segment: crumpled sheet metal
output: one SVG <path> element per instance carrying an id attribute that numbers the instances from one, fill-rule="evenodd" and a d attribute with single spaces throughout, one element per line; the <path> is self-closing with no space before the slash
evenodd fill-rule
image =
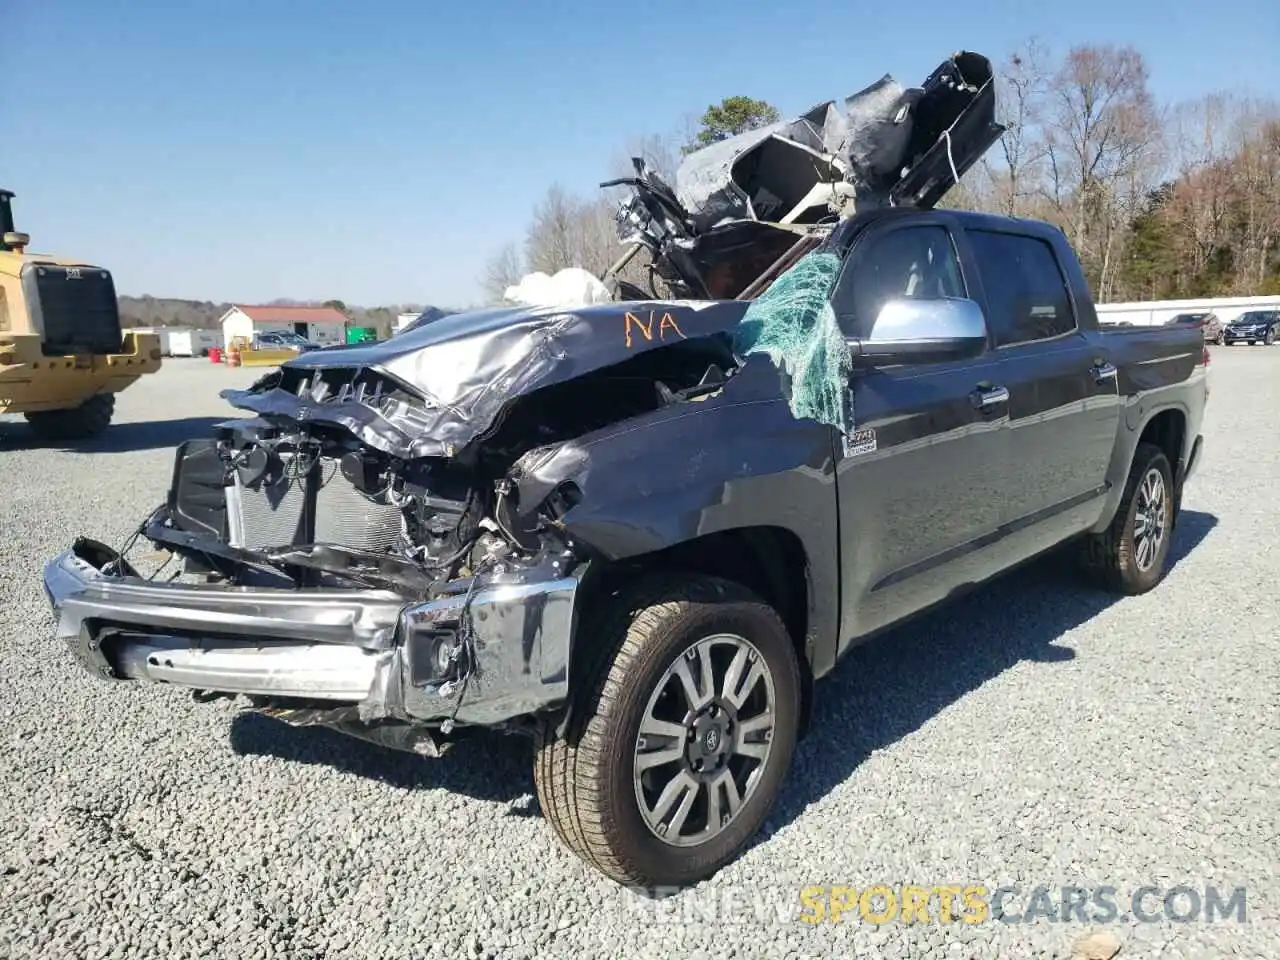
<path id="1" fill-rule="evenodd" d="M 430 729 L 416 724 L 397 722 L 381 723 L 377 722 L 367 723 L 361 718 L 357 707 L 293 707 L 267 703 L 250 706 L 251 711 L 280 721 L 295 727 L 322 727 L 387 748 L 438 759 L 449 749 L 451 743 L 436 736 Z"/>
<path id="2" fill-rule="evenodd" d="M 407 459 L 431 456 L 453 456 L 488 429 L 511 399 L 621 362 L 642 352 L 732 330 L 748 306 L 742 301 L 657 301 L 601 304 L 570 310 L 544 308 L 510 308 L 447 316 L 411 332 L 378 343 L 307 353 L 283 364 L 282 371 L 371 368 L 399 382 L 425 401 L 425 407 L 403 408 L 393 403 L 380 409 L 353 399 L 315 401 L 272 386 L 269 377 L 247 390 L 225 390 L 221 394 L 231 405 L 263 415 L 284 415 L 305 423 L 333 423 L 345 428 L 375 449 Z"/>
<path id="3" fill-rule="evenodd" d="M 366 723 L 383 718 L 408 719 L 405 707 L 403 693 L 404 661 L 402 648 L 398 646 L 379 653 L 375 662 L 374 677 L 367 695 L 358 705 L 359 719 Z"/>
<path id="4" fill-rule="evenodd" d="M 894 120 L 912 99 L 911 92 L 887 75 L 874 84 L 844 99 L 843 110 L 833 100 L 818 104 L 799 117 L 741 133 L 689 154 L 677 170 L 674 189 L 682 205 L 691 212 L 695 224 L 703 231 L 721 222 L 751 217 L 750 198 L 733 177 L 733 168 L 740 158 L 774 135 L 835 158 L 844 168 L 846 179 L 856 183 L 874 183 L 897 169 L 911 128 Z"/>
<path id="5" fill-rule="evenodd" d="M 747 193 L 734 179 L 734 165 L 745 155 L 759 148 L 770 137 L 779 137 L 826 156 L 843 172 L 843 180 L 855 187 L 859 210 L 889 202 L 889 193 L 905 167 L 919 159 L 909 154 L 915 121 L 911 109 L 926 95 L 925 87 L 906 87 L 888 74 L 845 99 L 821 102 L 800 116 L 746 132 L 702 148 L 685 157 L 675 175 L 674 192 L 700 232 L 731 219 L 755 219 Z M 942 63 L 924 82 L 942 99 L 957 88 L 955 78 L 967 70 L 966 83 L 983 74 L 989 75 L 997 89 L 1003 84 L 998 72 L 983 55 L 961 51 Z M 994 101 L 996 123 L 1005 124 L 1002 99 L 998 95 Z M 966 87 L 976 93 L 977 86 Z"/>
<path id="6" fill-rule="evenodd" d="M 786 377 L 788 407 L 797 419 L 809 418 L 848 433 L 854 426 L 848 384 L 853 362 L 828 297 L 840 269 L 840 256 L 823 247 L 804 256 L 750 305 L 734 336 L 735 350 L 742 355 L 766 354 Z"/>
<path id="7" fill-rule="evenodd" d="M 677 198 L 690 215 L 698 230 L 705 230 L 723 221 L 746 218 L 749 212 L 749 197 L 732 179 L 732 165 L 741 156 L 775 134 L 801 142 L 821 141 L 804 120 L 778 122 L 719 141 L 688 155 L 677 169 L 673 186 Z"/>

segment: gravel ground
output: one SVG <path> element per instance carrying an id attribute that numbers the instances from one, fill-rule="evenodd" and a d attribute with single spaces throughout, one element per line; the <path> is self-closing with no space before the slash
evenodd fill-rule
<path id="1" fill-rule="evenodd" d="M 42 563 L 80 531 L 117 543 L 166 490 L 173 444 L 233 412 L 216 396 L 220 386 L 249 383 L 256 373 L 179 359 L 123 394 L 111 436 L 79 450 L 33 446 L 19 421 L 0 418 L 0 586 L 5 624 L 0 651 L 0 957 L 353 957 L 714 956 L 1067 957 L 1077 936 L 1103 928 L 1123 941 L 1122 958 L 1280 957 L 1280 795 L 1280 606 L 1277 602 L 1280 351 L 1238 347 L 1215 350 L 1204 466 L 1188 487 L 1173 570 L 1154 594 L 1120 601 L 1083 589 L 1044 562 L 858 651 L 820 688 L 813 735 L 802 745 L 783 800 L 758 843 L 710 882 L 665 900 L 647 900 L 601 879 L 559 847 L 533 801 L 528 745 L 512 738 L 483 737 L 434 762 L 238 713 L 230 704 L 197 705 L 178 692 L 90 679 L 55 644 L 38 574 Z M 796 922 L 805 885 L 1015 884 L 1007 909 L 1018 914 L 1034 888 L 1113 886 L 1120 915 L 1110 922 L 867 924 L 853 910 L 839 923 Z M 1130 896 L 1145 886 L 1168 888 L 1246 887 L 1246 921 L 1137 922 L 1127 917 Z"/>

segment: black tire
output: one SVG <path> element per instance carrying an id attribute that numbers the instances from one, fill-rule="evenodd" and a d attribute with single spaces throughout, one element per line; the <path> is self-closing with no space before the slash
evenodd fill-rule
<path id="1" fill-rule="evenodd" d="M 1275 334 L 1274 330 L 1268 330 L 1264 338 L 1264 344 L 1269 346 L 1275 343 Z"/>
<path id="2" fill-rule="evenodd" d="M 619 883 L 642 886 L 683 886 L 708 877 L 736 856 L 757 832 L 774 803 L 791 762 L 799 724 L 801 689 L 800 670 L 792 640 L 776 612 L 740 585 L 711 577 L 661 577 L 640 582 L 616 594 L 594 622 L 578 633 L 587 654 L 574 667 L 576 692 L 563 737 L 549 723 L 540 730 L 533 775 L 541 808 L 561 841 L 584 861 Z M 675 846 L 659 838 L 645 822 L 637 796 L 635 758 L 641 721 L 669 668 L 700 640 L 716 634 L 733 634 L 748 641 L 759 653 L 773 681 L 774 726 L 768 754 L 761 764 L 755 785 L 721 831 L 696 846 Z M 682 749 L 687 753 L 698 740 L 692 736 Z M 675 762 L 683 772 L 686 758 Z"/>
<path id="3" fill-rule="evenodd" d="M 1104 533 L 1087 537 L 1084 546 L 1084 565 L 1104 589 L 1125 595 L 1138 595 L 1153 589 L 1165 576 L 1168 555 L 1177 518 L 1177 500 L 1173 484 L 1172 470 L 1166 454 L 1156 445 L 1143 442 L 1137 447 L 1123 495 L 1110 527 Z M 1140 508 L 1139 488 L 1152 471 L 1158 471 L 1164 488 L 1160 511 L 1163 515 L 1163 533 L 1148 566 L 1142 566 L 1135 536 Z"/>
<path id="4" fill-rule="evenodd" d="M 109 426 L 113 416 L 115 399 L 114 394 L 99 394 L 89 398 L 75 408 L 27 413 L 25 417 L 32 430 L 42 439 L 62 441 L 88 438 L 101 433 Z"/>
<path id="5" fill-rule="evenodd" d="M 1247 341 L 1250 346 L 1256 345 L 1257 342 L 1256 339 L 1251 339 Z"/>

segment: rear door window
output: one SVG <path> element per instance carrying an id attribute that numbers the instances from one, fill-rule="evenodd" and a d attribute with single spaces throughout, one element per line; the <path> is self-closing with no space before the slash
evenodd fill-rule
<path id="1" fill-rule="evenodd" d="M 1009 346 L 1055 338 L 1076 331 L 1077 323 L 1065 276 L 1051 246 L 1039 238 L 1015 234 L 976 229 L 966 231 L 976 254 L 990 313 L 988 324 L 994 332 L 998 346 Z"/>

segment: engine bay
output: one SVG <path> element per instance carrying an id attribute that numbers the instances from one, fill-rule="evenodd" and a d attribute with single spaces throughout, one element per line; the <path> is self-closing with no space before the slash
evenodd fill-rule
<path id="1" fill-rule="evenodd" d="M 161 517 L 153 516 L 143 531 L 149 539 L 184 556 L 187 571 L 232 584 L 275 582 L 283 586 L 351 586 L 389 588 L 410 597 L 432 596 L 449 583 L 502 563 L 537 564 L 539 556 L 564 552 L 565 538 L 557 519 L 577 501 L 572 479 L 537 492 L 538 503 L 521 502 L 523 470 L 531 454 L 554 451 L 558 446 L 672 404 L 690 402 L 720 391 L 738 365 L 726 337 L 687 340 L 632 356 L 621 362 L 511 399 L 482 433 L 452 457 L 405 458 L 373 447 L 339 424 L 311 416 L 262 415 L 219 423 L 212 437 L 187 441 L 178 448 L 169 496 Z M 387 417 L 424 415 L 430 402 L 372 372 L 283 367 L 269 385 L 320 405 L 357 401 Z"/>

